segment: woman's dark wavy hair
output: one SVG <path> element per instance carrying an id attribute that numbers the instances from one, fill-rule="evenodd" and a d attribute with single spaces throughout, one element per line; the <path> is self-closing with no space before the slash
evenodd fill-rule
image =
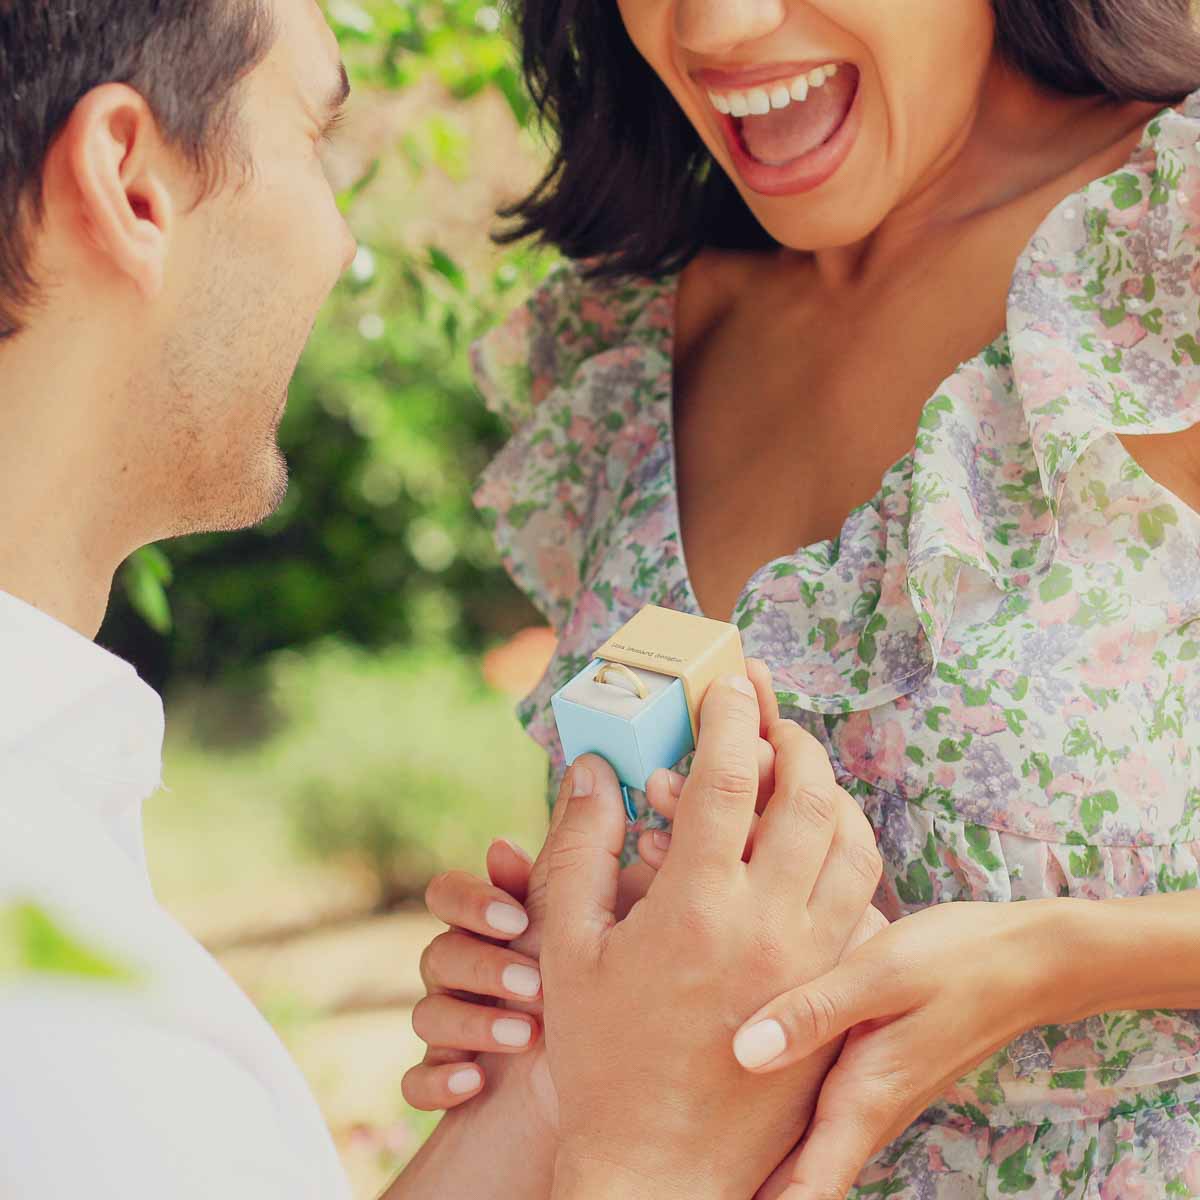
<path id="1" fill-rule="evenodd" d="M 522 45 L 523 73 L 555 152 L 549 168 L 530 194 L 499 214 L 513 222 L 496 236 L 504 244 L 533 236 L 575 259 L 591 261 L 595 276 L 660 275 L 680 269 L 703 248 L 756 249 L 773 245 L 670 95 L 630 41 L 614 0 L 511 0 Z M 993 0 L 999 51 L 1028 76 L 1058 92 L 1174 104 L 1200 85 L 1200 35 L 1189 0 Z"/>

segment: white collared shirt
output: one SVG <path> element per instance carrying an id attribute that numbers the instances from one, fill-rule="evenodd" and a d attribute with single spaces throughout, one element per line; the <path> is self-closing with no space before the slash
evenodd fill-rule
<path id="1" fill-rule="evenodd" d="M 73 937 L 135 972 L 136 984 L 89 982 L 40 976 L 0 979 L 0 1200 L 344 1200 L 350 1193 L 323 1119 L 302 1076 L 265 1020 L 203 948 L 158 906 L 151 889 L 142 842 L 141 804 L 159 785 L 163 726 L 162 703 L 128 665 L 37 610 L 0 591 L 0 909 L 17 900 L 38 903 Z"/>

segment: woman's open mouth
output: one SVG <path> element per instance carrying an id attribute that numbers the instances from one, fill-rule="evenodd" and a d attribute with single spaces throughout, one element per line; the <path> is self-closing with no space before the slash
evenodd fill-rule
<path id="1" fill-rule="evenodd" d="M 752 190 L 775 197 L 813 190 L 825 182 L 837 171 L 851 150 L 861 121 L 859 109 L 860 71 L 851 63 L 831 63 L 756 86 L 740 89 L 708 87 L 708 98 L 718 115 L 735 168 Z"/>

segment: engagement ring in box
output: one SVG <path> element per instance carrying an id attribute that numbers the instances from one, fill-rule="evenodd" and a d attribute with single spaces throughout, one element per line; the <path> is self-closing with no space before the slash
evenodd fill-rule
<path id="1" fill-rule="evenodd" d="M 672 767 L 694 750 L 700 703 L 710 683 L 729 674 L 746 674 L 739 630 L 735 625 L 649 605 L 597 650 L 593 661 L 552 697 L 552 705 L 567 765 L 586 753 L 596 753 L 610 762 L 622 785 L 627 817 L 632 821 L 638 816 L 628 791 L 644 791 L 648 777 L 661 767 Z"/>

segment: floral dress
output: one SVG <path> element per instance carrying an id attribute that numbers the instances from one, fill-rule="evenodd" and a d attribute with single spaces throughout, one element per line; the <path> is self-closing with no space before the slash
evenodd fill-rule
<path id="1" fill-rule="evenodd" d="M 1128 166 L 1066 198 L 1046 218 L 1014 266 L 1005 333 L 950 375 L 924 405 L 911 450 L 886 473 L 876 497 L 848 514 L 840 534 L 764 565 L 748 582 L 735 608 L 747 652 L 771 664 L 784 711 L 823 741 L 841 783 L 862 803 L 886 864 L 876 903 L 893 920 L 935 903 L 1071 896 L 1098 899 L 1197 888 L 1200 869 L 1200 516 L 1143 471 L 1115 435 L 1176 433 L 1200 421 L 1200 93 L 1151 120 Z M 554 663 L 520 711 L 530 732 L 563 768 L 548 699 L 612 632 L 648 602 L 698 612 L 681 546 L 672 425 L 674 278 L 595 284 L 568 265 L 474 350 L 480 389 L 516 432 L 486 473 L 476 496 L 511 573 L 552 621 L 560 639 Z M 1019 1197 L 1124 1200 L 1200 1196 L 1200 1012 L 1118 1012 L 1027 1033 L 969 1074 L 868 1165 L 851 1196 L 913 1200 Z"/>

